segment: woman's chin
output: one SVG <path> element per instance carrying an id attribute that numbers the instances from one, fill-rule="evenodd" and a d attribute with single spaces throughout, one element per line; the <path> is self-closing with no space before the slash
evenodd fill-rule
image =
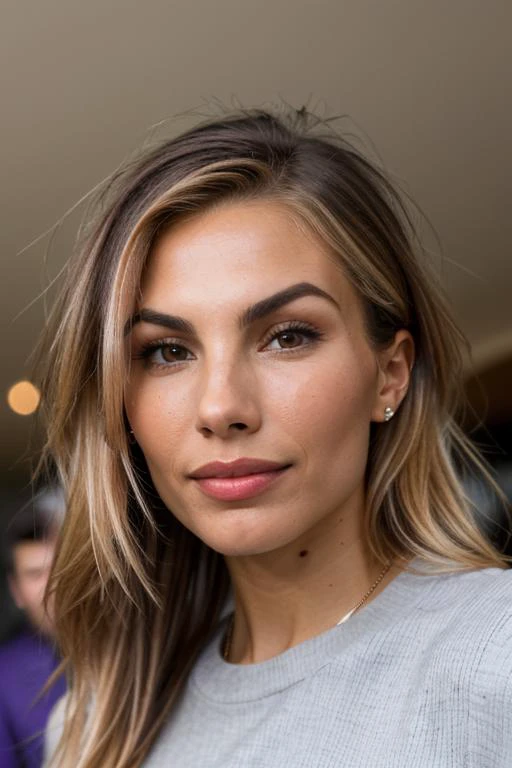
<path id="1" fill-rule="evenodd" d="M 271 552 L 291 544 L 298 539 L 314 524 L 316 520 L 309 520 L 307 514 L 300 515 L 295 498 L 289 505 L 284 506 L 275 502 L 236 504 L 213 509 L 209 503 L 198 505 L 195 499 L 185 505 L 178 497 L 174 496 L 165 500 L 168 507 L 182 524 L 187 528 L 210 548 L 227 557 L 253 556 Z"/>
<path id="2" fill-rule="evenodd" d="M 239 525 L 234 524 L 229 531 L 223 525 L 222 530 L 214 531 L 210 528 L 207 532 L 199 536 L 206 545 L 226 557 L 238 557 L 262 555 L 278 549 L 294 541 L 295 536 L 288 531 L 277 531 L 271 527 L 259 527 Z"/>

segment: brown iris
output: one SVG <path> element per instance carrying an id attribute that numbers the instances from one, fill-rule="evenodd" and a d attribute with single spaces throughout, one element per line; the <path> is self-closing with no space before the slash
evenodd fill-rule
<path id="1" fill-rule="evenodd" d="M 162 358 L 167 362 L 174 362 L 183 361 L 187 359 L 188 352 L 186 348 L 176 344 L 169 344 L 162 346 L 161 351 Z"/>
<path id="2" fill-rule="evenodd" d="M 303 341 L 303 334 L 295 331 L 284 331 L 279 334 L 277 338 L 281 347 L 284 348 L 291 348 L 299 346 Z"/>

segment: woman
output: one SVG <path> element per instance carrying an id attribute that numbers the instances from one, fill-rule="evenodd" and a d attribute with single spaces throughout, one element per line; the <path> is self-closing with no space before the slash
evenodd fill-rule
<path id="1" fill-rule="evenodd" d="M 446 307 L 414 253 L 415 239 L 398 197 L 382 174 L 344 142 L 326 133 L 303 110 L 288 119 L 254 111 L 205 124 L 152 151 L 117 177 L 102 200 L 99 216 L 72 265 L 50 329 L 44 381 L 48 430 L 47 455 L 56 461 L 68 495 L 69 511 L 53 576 L 59 638 L 70 679 L 61 740 L 55 752 L 49 732 L 53 764 L 83 768 L 188 767 L 437 766 L 509 766 L 512 759 L 512 635 L 511 580 L 502 555 L 480 531 L 454 466 L 456 461 L 486 472 L 454 421 L 461 376 L 461 338 Z"/>

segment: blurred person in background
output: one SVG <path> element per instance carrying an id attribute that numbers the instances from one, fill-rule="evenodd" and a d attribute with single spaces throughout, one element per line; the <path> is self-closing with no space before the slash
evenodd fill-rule
<path id="1" fill-rule="evenodd" d="M 7 533 L 7 564 L 9 588 L 14 601 L 25 617 L 27 627 L 0 648 L 0 768 L 38 768 L 42 763 L 42 736 L 50 710 L 65 689 L 65 680 L 59 677 L 46 693 L 42 693 L 43 687 L 58 665 L 59 660 L 54 643 L 53 613 L 51 603 L 45 605 L 44 598 L 47 582 L 54 556 L 57 535 L 64 515 L 63 495 L 58 488 L 47 488 L 36 494 L 32 502 L 17 513 Z"/>

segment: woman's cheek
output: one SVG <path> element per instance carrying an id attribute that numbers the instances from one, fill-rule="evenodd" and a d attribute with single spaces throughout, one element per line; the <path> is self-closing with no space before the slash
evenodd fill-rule
<path id="1" fill-rule="evenodd" d="M 126 405 L 128 417 L 133 428 L 143 432 L 149 431 L 153 434 L 173 424 L 177 425 L 184 416 L 184 411 L 187 405 L 187 391 L 183 391 L 183 385 L 173 379 L 173 375 L 152 375 L 147 373 L 137 377 L 129 388 Z"/>

